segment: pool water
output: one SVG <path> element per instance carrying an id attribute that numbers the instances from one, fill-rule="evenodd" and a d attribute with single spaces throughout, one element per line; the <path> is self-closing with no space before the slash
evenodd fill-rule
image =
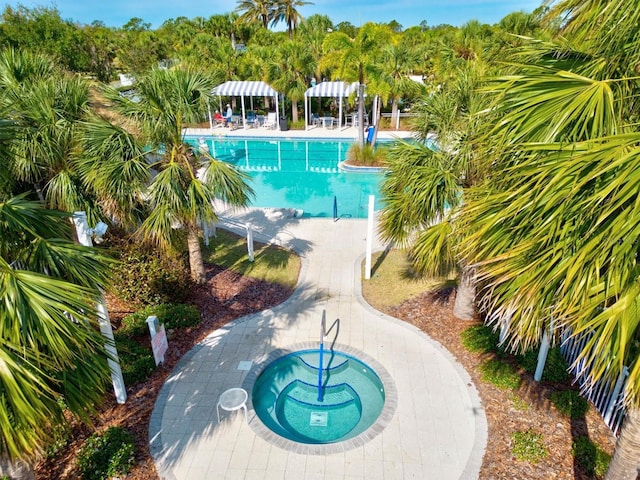
<path id="1" fill-rule="evenodd" d="M 272 431 L 283 437 L 300 443 L 323 444 L 343 441 L 361 434 L 375 422 L 380 414 L 385 401 L 384 387 L 378 375 L 367 365 L 354 357 L 341 352 L 331 350 L 324 353 L 321 400 L 318 396 L 318 372 L 319 350 L 302 350 L 282 357 L 267 366 L 257 379 L 252 392 L 253 407 L 260 420 Z"/>
<path id="2" fill-rule="evenodd" d="M 243 139 L 237 138 L 206 138 L 206 142 L 214 158 L 233 164 L 240 170 L 249 174 L 253 180 L 251 185 L 256 194 L 252 206 L 266 208 L 290 208 L 303 210 L 305 216 L 320 217 L 332 217 L 334 213 L 334 197 L 339 217 L 367 218 L 369 195 L 374 195 L 376 200 L 375 209 L 381 209 L 379 184 L 382 178 L 381 173 L 361 173 L 343 172 L 338 169 L 338 164 L 346 159 L 346 154 L 352 142 L 323 140 Z M 197 146 L 198 138 L 187 138 L 189 142 Z"/>

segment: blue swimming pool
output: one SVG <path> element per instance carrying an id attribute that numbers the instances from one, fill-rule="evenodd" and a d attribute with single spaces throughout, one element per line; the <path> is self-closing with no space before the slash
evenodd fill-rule
<path id="1" fill-rule="evenodd" d="M 252 207 L 293 208 L 303 210 L 305 216 L 320 217 L 333 217 L 334 196 L 339 217 L 367 218 L 368 196 L 373 194 L 376 199 L 375 210 L 381 209 L 379 185 L 382 177 L 381 173 L 361 173 L 343 172 L 338 169 L 338 164 L 346 159 L 347 151 L 352 142 L 330 140 L 258 139 L 223 137 L 205 138 L 210 151 L 215 158 L 232 164 L 252 177 L 252 188 L 257 192 Z M 196 146 L 199 142 L 198 137 L 186 139 Z"/>

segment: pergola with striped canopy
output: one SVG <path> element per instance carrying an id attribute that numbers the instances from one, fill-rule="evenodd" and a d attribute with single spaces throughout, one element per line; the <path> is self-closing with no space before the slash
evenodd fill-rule
<path id="1" fill-rule="evenodd" d="M 253 97 L 275 97 L 276 112 L 278 112 L 278 101 L 279 93 L 265 82 L 259 81 L 229 81 L 217 86 L 212 89 L 212 94 L 219 97 L 226 96 L 241 96 L 242 115 L 243 127 L 246 128 L 246 117 L 244 101 L 245 96 L 250 97 L 252 102 Z M 220 104 L 222 103 L 220 98 Z M 253 110 L 253 102 L 252 107 Z"/>
<path id="2" fill-rule="evenodd" d="M 308 131 L 309 125 L 309 112 L 310 108 L 307 107 L 307 99 L 314 97 L 328 97 L 339 98 L 339 128 L 342 128 L 342 99 L 349 96 L 352 92 L 357 92 L 358 88 L 358 83 L 356 82 L 351 83 L 342 81 L 334 81 L 332 82 L 322 82 L 308 89 L 305 93 L 305 127 Z"/>

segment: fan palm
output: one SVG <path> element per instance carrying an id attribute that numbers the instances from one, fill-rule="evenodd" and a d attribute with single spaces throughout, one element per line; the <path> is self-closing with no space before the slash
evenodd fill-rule
<path id="1" fill-rule="evenodd" d="M 640 360 L 638 356 L 640 325 L 637 254 L 640 237 L 637 187 L 640 176 L 640 134 L 636 123 L 640 84 L 637 78 L 637 60 L 640 50 L 639 11 L 622 0 L 606 2 L 566 0 L 554 5 L 547 20 L 552 24 L 561 18 L 563 27 L 556 43 L 538 44 L 520 53 L 528 62 L 514 68 L 513 75 L 497 80 L 493 90 L 497 97 L 496 111 L 504 115 L 492 133 L 494 169 L 487 183 L 468 195 L 460 223 L 466 232 L 464 258 L 477 267 L 482 287 L 482 305 L 491 320 L 505 329 L 512 348 L 525 350 L 539 343 L 544 330 L 588 337 L 579 357 L 592 381 L 617 378 L 625 365 L 630 369 L 626 385 L 627 417 L 606 478 L 634 479 L 638 475 L 640 452 Z"/>
<path id="2" fill-rule="evenodd" d="M 276 48 L 275 55 L 272 55 L 269 64 L 269 80 L 273 87 L 284 94 L 291 100 L 292 106 L 292 122 L 298 122 L 298 102 L 304 99 L 304 95 L 307 88 L 307 79 L 313 73 L 315 66 L 310 52 L 303 44 L 296 41 L 287 41 Z"/>
<path id="3" fill-rule="evenodd" d="M 249 23 L 259 22 L 267 30 L 269 22 L 273 20 L 275 7 L 274 0 L 238 0 L 236 10 L 240 15 L 240 20 Z"/>
<path id="4" fill-rule="evenodd" d="M 152 166 L 157 171 L 146 192 L 149 213 L 140 226 L 140 235 L 167 249 L 175 244 L 177 227 L 182 227 L 186 231 L 191 272 L 194 282 L 205 283 L 204 269 L 199 239 L 199 223 L 209 223 L 216 220 L 213 203 L 217 198 L 235 206 L 246 206 L 253 192 L 247 183 L 248 177 L 229 164 L 214 159 L 207 153 L 195 150 L 184 138 L 184 128 L 191 123 L 197 123 L 204 116 L 212 87 L 212 80 L 201 73 L 187 69 L 176 68 L 169 70 L 155 69 L 138 81 L 136 92 L 138 97 L 136 101 L 122 97 L 112 90 L 107 92 L 119 112 L 137 125 L 144 143 L 149 146 L 148 157 L 157 159 Z"/>
<path id="5" fill-rule="evenodd" d="M 104 393 L 110 374 L 104 340 L 97 327 L 96 303 L 107 281 L 108 269 L 106 260 L 93 249 L 76 245 L 71 241 L 71 223 L 67 214 L 42 208 L 40 203 L 28 201 L 23 197 L 15 197 L 0 203 L 0 296 L 2 304 L 0 311 L 0 442 L 0 457 L 6 460 L 27 459 L 39 453 L 52 437 L 53 427 L 65 422 L 65 408 L 80 418 L 87 420 Z"/>
<path id="6" fill-rule="evenodd" d="M 48 207 L 69 211 L 84 210 L 92 212 L 94 207 L 91 197 L 85 189 L 75 167 L 75 161 L 79 158 L 81 121 L 87 117 L 89 110 L 89 88 L 87 82 L 78 76 L 69 76 L 52 67 L 48 59 L 42 55 L 8 49 L 0 53 L 0 89 L 3 107 L 16 126 L 14 137 L 10 145 L 11 155 L 7 157 L 7 167 L 13 178 L 23 184 L 23 189 L 35 191 Z"/>
<path id="7" fill-rule="evenodd" d="M 352 39 L 342 32 L 333 32 L 326 36 L 323 43 L 324 56 L 321 60 L 321 67 L 332 69 L 332 78 L 339 78 L 346 81 L 358 82 L 358 142 L 360 146 L 364 145 L 364 94 L 365 84 L 371 76 L 377 75 L 379 62 L 379 55 L 384 45 L 389 42 L 393 34 L 389 26 L 370 23 L 366 23 L 358 31 L 356 37 Z"/>
<path id="8" fill-rule="evenodd" d="M 292 39 L 293 33 L 297 26 L 302 21 L 302 17 L 297 8 L 314 3 L 302 0 L 275 0 L 274 5 L 272 24 L 275 25 L 281 21 L 283 21 L 287 24 L 287 28 L 289 39 Z"/>
<path id="9" fill-rule="evenodd" d="M 459 71 L 455 82 L 446 85 L 444 89 L 426 101 L 419 109 L 420 114 L 415 128 L 416 142 L 400 142 L 389 153 L 389 170 L 382 184 L 384 206 L 380 216 L 380 229 L 382 238 L 410 248 L 409 253 L 415 268 L 422 273 L 438 277 L 450 274 L 459 266 L 461 273 L 453 314 L 462 319 L 474 318 L 474 302 L 475 292 L 474 271 L 463 262 L 458 265 L 457 253 L 461 240 L 458 224 L 458 213 L 468 189 L 482 180 L 486 170 L 479 160 L 479 145 L 484 133 L 483 122 L 487 119 L 474 115 L 485 107 L 482 98 L 475 90 L 483 70 L 481 66 L 475 65 Z M 426 143 L 429 132 L 435 132 L 439 147 L 435 150 Z"/>

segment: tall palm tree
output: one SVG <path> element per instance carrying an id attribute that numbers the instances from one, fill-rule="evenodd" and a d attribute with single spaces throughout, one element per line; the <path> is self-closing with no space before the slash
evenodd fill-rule
<path id="1" fill-rule="evenodd" d="M 108 262 L 94 249 L 73 244 L 69 214 L 45 209 L 39 202 L 28 201 L 21 195 L 0 203 L 0 365 L 0 463 L 22 459 L 29 460 L 42 451 L 52 437 L 54 427 L 65 422 L 65 409 L 87 422 L 101 399 L 110 376 L 104 340 L 98 329 L 96 305 L 108 278 Z"/>
<path id="2" fill-rule="evenodd" d="M 476 116 L 486 106 L 481 95 L 475 91 L 484 71 L 482 64 L 474 62 L 456 76 L 456 81 L 448 84 L 419 108 L 420 116 L 415 128 L 416 141 L 399 143 L 389 153 L 389 170 L 383 181 L 382 190 L 384 205 L 380 217 L 380 228 L 383 239 L 408 247 L 412 262 L 418 271 L 436 277 L 443 277 L 459 269 L 460 277 L 453 314 L 462 319 L 475 318 L 475 289 L 474 270 L 458 259 L 458 250 L 461 244 L 459 213 L 469 188 L 483 180 L 486 170 L 480 162 L 478 150 L 484 136 L 486 119 Z M 438 148 L 429 147 L 426 140 L 435 133 Z"/>
<path id="3" fill-rule="evenodd" d="M 341 80 L 358 82 L 358 142 L 360 146 L 364 145 L 364 103 L 365 85 L 370 76 L 378 75 L 379 68 L 379 54 L 385 44 L 389 42 L 393 34 L 389 26 L 370 23 L 366 23 L 358 31 L 356 37 L 352 39 L 342 32 L 333 32 L 327 35 L 323 43 L 324 56 L 321 61 L 322 67 L 332 69 L 332 78 Z"/>
<path id="4" fill-rule="evenodd" d="M 138 81 L 136 92 L 139 98 L 135 101 L 123 97 L 113 90 L 106 93 L 120 113 L 134 122 L 140 132 L 143 143 L 149 146 L 149 154 L 157 159 L 152 166 L 157 171 L 146 193 L 150 212 L 140 226 L 141 236 L 169 249 L 175 243 L 178 226 L 186 231 L 191 272 L 194 282 L 205 283 L 205 275 L 199 239 L 199 223 L 209 223 L 216 220 L 213 202 L 219 199 L 236 206 L 246 206 L 253 192 L 247 183 L 248 177 L 231 166 L 193 148 L 184 138 L 184 129 L 188 124 L 200 121 L 204 116 L 213 85 L 210 77 L 189 69 L 175 68 L 170 70 L 155 69 Z"/>
<path id="5" fill-rule="evenodd" d="M 555 4 L 546 19 L 550 25 L 561 25 L 554 42 L 536 44 L 517 53 L 526 60 L 507 77 L 497 80 L 493 90 L 497 101 L 494 110 L 503 117 L 491 132 L 493 170 L 488 182 L 469 194 L 460 219 L 466 231 L 464 258 L 478 268 L 482 301 L 488 319 L 506 329 L 510 346 L 515 349 L 527 349 L 539 343 L 544 330 L 589 336 L 580 356 L 592 381 L 617 378 L 625 365 L 630 369 L 624 396 L 629 410 L 606 479 L 636 479 L 640 466 L 640 361 L 637 348 L 640 337 L 639 280 L 637 254 L 640 238 L 637 187 L 640 176 L 640 131 L 636 123 L 640 90 L 637 69 L 640 47 L 640 12 L 622 0 L 606 2 L 567 0 Z"/>
<path id="6" fill-rule="evenodd" d="M 399 113 L 398 104 L 399 100 L 405 96 L 412 96 L 416 95 L 420 92 L 421 88 L 420 84 L 412 80 L 409 76 L 420 64 L 421 59 L 419 50 L 401 42 L 399 43 L 395 42 L 386 46 L 383 50 L 381 60 L 383 64 L 382 73 L 380 80 L 386 87 L 386 97 L 391 99 L 392 105 L 391 119 L 392 123 L 396 120 Z"/>
<path id="7" fill-rule="evenodd" d="M 314 67 L 313 77 L 318 81 L 326 75 L 321 68 L 320 61 L 323 55 L 323 42 L 328 33 L 333 31 L 334 27 L 329 17 L 325 15 L 314 14 L 308 17 L 300 26 L 296 31 L 296 36 L 307 48 L 313 60 Z"/>
<path id="8" fill-rule="evenodd" d="M 238 0 L 236 10 L 240 15 L 240 20 L 249 23 L 260 23 L 267 30 L 269 23 L 274 19 L 275 1 L 273 0 Z"/>
<path id="9" fill-rule="evenodd" d="M 296 28 L 303 18 L 297 8 L 307 5 L 313 4 L 314 3 L 302 0 L 275 0 L 272 21 L 272 25 L 275 25 L 281 21 L 286 22 L 289 39 L 293 39 L 293 33 Z"/>
<path id="10" fill-rule="evenodd" d="M 312 74 L 315 68 L 313 58 L 306 46 L 299 42 L 295 41 L 289 41 L 281 44 L 276 50 L 275 55 L 272 55 L 269 64 L 269 81 L 273 87 L 284 94 L 292 102 L 292 122 L 298 122 L 298 102 L 304 99 L 304 95 L 308 87 L 307 80 Z"/>

